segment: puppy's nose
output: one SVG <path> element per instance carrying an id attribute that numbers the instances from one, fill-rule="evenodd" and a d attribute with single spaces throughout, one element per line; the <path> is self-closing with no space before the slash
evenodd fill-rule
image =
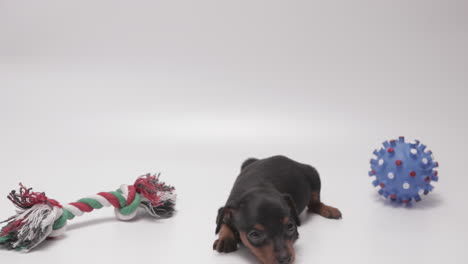
<path id="1" fill-rule="evenodd" d="M 289 264 L 291 261 L 291 256 L 289 255 L 285 255 L 287 256 L 281 256 L 277 258 L 277 263 L 280 264 Z"/>

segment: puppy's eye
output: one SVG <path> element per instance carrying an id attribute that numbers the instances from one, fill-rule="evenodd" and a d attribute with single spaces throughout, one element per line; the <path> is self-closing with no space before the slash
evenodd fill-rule
<path id="1" fill-rule="evenodd" d="M 249 240 L 254 243 L 261 243 L 265 237 L 266 236 L 262 233 L 256 230 L 253 230 L 249 232 L 248 235 Z"/>
<path id="2" fill-rule="evenodd" d="M 293 234 L 295 231 L 295 227 L 296 227 L 294 223 L 290 222 L 288 224 L 287 222 L 286 229 L 287 233 L 289 234 Z"/>

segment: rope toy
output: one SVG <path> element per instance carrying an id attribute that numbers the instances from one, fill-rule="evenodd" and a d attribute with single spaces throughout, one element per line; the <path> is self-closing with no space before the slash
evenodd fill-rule
<path id="1" fill-rule="evenodd" d="M 417 140 L 407 143 L 402 136 L 397 140 L 384 141 L 382 149 L 373 151 L 376 158 L 371 159 L 371 169 L 368 174 L 377 178 L 371 183 L 376 187 L 380 187 L 378 193 L 384 197 L 398 203 L 408 204 L 413 200 L 419 203 L 422 195 L 426 195 L 433 190 L 432 181 L 437 182 L 439 178 L 437 170 L 434 170 L 440 165 L 434 159 L 432 151 L 426 149 L 426 145 L 422 144 Z"/>
<path id="2" fill-rule="evenodd" d="M 45 193 L 33 192 L 31 188 L 27 188 L 20 183 L 19 191 L 14 190 L 8 195 L 8 199 L 17 207 L 17 214 L 0 223 L 8 223 L 0 230 L 0 244 L 8 248 L 26 252 L 37 246 L 48 237 L 56 237 L 62 235 L 66 229 L 67 221 L 96 209 L 113 206 L 115 210 L 115 214 L 118 219 L 125 221 L 133 219 L 137 214 L 137 209 L 142 208 L 153 217 L 160 218 L 172 217 L 174 210 L 176 197 L 175 188 L 159 181 L 159 174 L 147 174 L 139 177 L 133 185 L 122 185 L 118 190 L 109 192 L 101 192 L 95 195 L 88 196 L 75 202 L 63 205 L 53 199 L 48 198 Z"/>

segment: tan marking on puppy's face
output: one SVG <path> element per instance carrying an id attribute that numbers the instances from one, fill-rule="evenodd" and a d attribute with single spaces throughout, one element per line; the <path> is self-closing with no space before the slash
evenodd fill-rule
<path id="1" fill-rule="evenodd" d="M 259 224 L 255 225 L 254 228 L 258 229 L 256 230 L 264 231 L 265 229 L 265 227 L 263 225 Z"/>
<path id="2" fill-rule="evenodd" d="M 294 263 L 295 259 L 295 250 L 293 246 L 293 245 L 295 241 L 293 240 L 286 240 L 286 246 L 287 250 L 291 257 L 291 262 L 289 263 Z M 285 226 L 290 221 L 289 217 L 285 217 L 282 221 L 282 222 Z"/>
<path id="3" fill-rule="evenodd" d="M 294 242 L 295 241 L 289 240 L 287 240 L 286 245 L 287 245 L 287 249 L 291 257 L 291 262 L 289 263 L 294 263 L 295 259 L 295 251 L 293 246 Z"/>
<path id="4" fill-rule="evenodd" d="M 261 263 L 266 264 L 276 264 L 276 259 L 275 254 L 272 243 L 268 243 L 265 245 L 260 247 L 256 247 L 252 245 L 249 241 L 245 232 L 240 232 L 240 238 L 242 242 L 252 253 Z"/>

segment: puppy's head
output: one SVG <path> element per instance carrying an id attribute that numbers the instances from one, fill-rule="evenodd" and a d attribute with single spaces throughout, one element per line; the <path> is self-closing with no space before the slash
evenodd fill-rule
<path id="1" fill-rule="evenodd" d="M 293 243 L 298 239 L 299 235 L 297 229 L 300 223 L 296 209 L 292 200 L 288 195 L 284 195 L 277 192 L 265 190 L 255 190 L 243 196 L 236 207 L 224 209 L 224 215 L 231 218 L 231 223 L 237 230 L 241 241 L 263 264 L 289 264 L 294 262 L 295 254 Z"/>

